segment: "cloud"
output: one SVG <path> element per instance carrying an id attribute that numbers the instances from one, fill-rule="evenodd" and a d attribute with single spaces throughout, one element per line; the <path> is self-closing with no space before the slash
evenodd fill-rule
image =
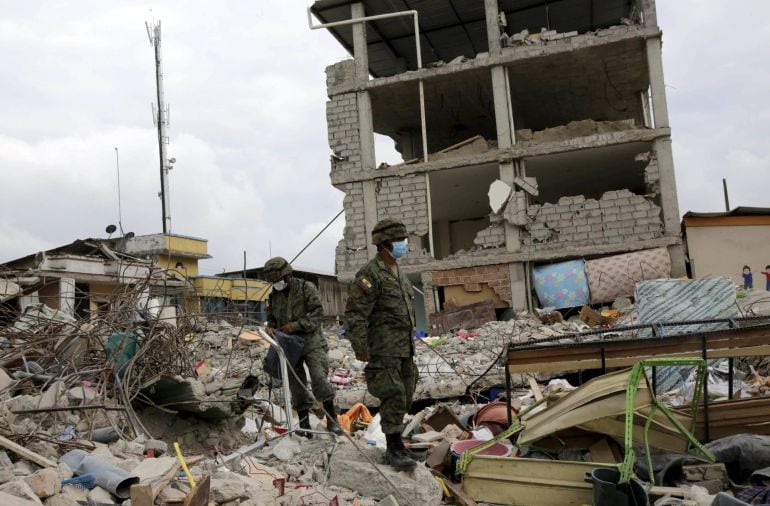
<path id="1" fill-rule="evenodd" d="M 144 20 L 162 19 L 164 81 L 167 102 L 172 104 L 169 155 L 178 159 L 170 176 L 172 232 L 207 238 L 213 259 L 200 263 L 204 274 L 239 269 L 246 249 L 250 265 L 262 265 L 273 248 L 294 255 L 341 207 L 342 194 L 329 185 L 329 149 L 326 142 L 324 67 L 345 54 L 329 35 L 307 30 L 303 2 L 269 0 L 248 4 L 228 3 L 214 6 L 206 1 L 169 2 L 151 12 L 148 5 L 125 2 L 57 5 L 17 4 L 5 10 L 0 25 L 0 54 L 5 64 L 0 70 L 0 165 L 3 175 L 0 197 L 4 203 L 0 262 L 77 239 L 104 235 L 105 225 L 118 222 L 117 187 L 114 146 L 119 146 L 124 230 L 142 234 L 161 231 L 157 145 L 150 112 L 155 90 L 153 54 L 145 33 Z M 302 262 L 332 272 L 335 247 L 342 233 L 338 224 L 302 255 Z"/>
<path id="2" fill-rule="evenodd" d="M 123 227 L 138 234 L 158 233 L 161 227 L 157 146 L 150 113 L 155 90 L 153 53 L 145 32 L 144 20 L 162 19 L 164 81 L 171 114 L 169 155 L 178 160 L 170 176 L 173 232 L 207 238 L 213 259 L 201 262 L 202 273 L 241 269 L 244 249 L 250 266 L 262 265 L 271 253 L 292 257 L 341 209 L 343 194 L 331 186 L 325 115 L 325 67 L 349 55 L 328 33 L 307 29 L 304 0 L 262 0 L 255 2 L 168 1 L 161 6 L 118 0 L 111 2 L 13 2 L 5 7 L 0 25 L 0 167 L 1 175 L 0 262 L 86 237 L 104 236 L 104 226 L 118 221 L 114 146 L 120 147 Z M 664 60 L 681 210 L 721 210 L 721 177 L 728 178 L 732 205 L 767 205 L 770 112 L 762 102 L 770 85 L 770 28 L 759 23 L 737 36 L 725 27 L 744 26 L 745 11 L 760 19 L 770 15 L 770 4 L 762 0 L 746 0 L 738 10 L 726 2 L 658 1 L 659 23 L 664 30 Z M 298 266 L 334 271 L 334 249 L 345 225 L 342 217 L 296 261 Z M 378 138 L 378 161 L 397 159 L 390 141 Z"/>
<path id="3" fill-rule="evenodd" d="M 767 64 L 767 55 L 770 51 L 770 28 L 759 23 L 741 37 L 733 37 L 726 33 L 726 26 L 741 26 L 746 11 L 760 18 L 770 15 L 770 4 L 761 0 L 743 2 L 741 11 L 724 2 L 697 2 L 693 0 L 678 0 L 674 2 L 658 2 L 658 21 L 664 31 L 663 55 L 679 197 L 680 211 L 719 211 L 724 209 L 722 193 L 722 177 L 728 180 L 731 206 L 768 206 L 767 188 L 770 183 L 770 149 L 766 132 L 770 131 L 770 111 L 765 107 L 756 105 L 763 100 L 770 83 L 770 68 Z"/>

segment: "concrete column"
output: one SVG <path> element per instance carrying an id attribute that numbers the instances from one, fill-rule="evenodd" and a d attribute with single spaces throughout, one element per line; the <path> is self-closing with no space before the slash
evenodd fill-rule
<path id="1" fill-rule="evenodd" d="M 512 117 L 512 111 L 510 91 L 507 68 L 499 65 L 492 67 L 491 72 L 496 126 L 498 145 L 499 149 L 503 149 L 511 147 L 515 143 L 514 128 Z"/>
<path id="2" fill-rule="evenodd" d="M 653 146 L 656 154 L 660 177 L 661 195 L 661 205 L 663 213 L 664 227 L 666 235 L 679 236 L 681 230 L 673 157 L 670 137 L 656 139 Z"/>
<path id="3" fill-rule="evenodd" d="M 354 48 L 354 54 L 356 73 L 356 78 L 360 81 L 364 81 L 368 80 L 369 71 L 368 70 L 368 51 L 366 39 L 366 23 L 357 23 L 352 25 Z M 364 4 L 360 2 L 351 4 L 351 19 L 361 18 L 365 16 Z"/>
<path id="4" fill-rule="evenodd" d="M 505 221 L 504 224 L 506 239 L 506 247 L 507 251 L 512 252 L 520 251 L 521 247 L 521 232 L 520 228 Z M 513 182 L 516 175 L 515 161 L 511 160 L 499 163 L 500 173 L 500 179 L 511 187 L 515 186 Z"/>
<path id="5" fill-rule="evenodd" d="M 509 272 L 511 283 L 512 305 L 513 311 L 521 311 L 527 309 L 527 293 L 526 272 L 524 262 L 509 263 Z"/>
<path id="6" fill-rule="evenodd" d="M 363 170 L 375 170 L 376 160 L 374 142 L 373 124 L 371 100 L 367 91 L 357 91 L 357 98 L 361 164 Z M 375 245 L 368 244 L 372 231 L 378 220 L 376 204 L 376 196 L 374 182 L 368 179 L 362 183 L 363 191 L 365 231 L 367 240 L 367 251 L 369 257 L 373 257 L 376 252 Z M 359 84 L 364 81 L 368 80 L 368 50 L 366 42 L 366 27 L 364 23 L 352 25 L 356 74 L 356 80 Z M 351 18 L 365 17 L 364 4 L 359 2 L 351 5 Z"/>
<path id="7" fill-rule="evenodd" d="M 646 44 L 649 78 L 651 91 L 654 119 L 654 126 L 657 128 L 665 128 L 669 127 L 669 121 L 663 70 L 662 57 L 662 46 L 660 37 L 654 37 L 646 40 Z"/>
<path id="8" fill-rule="evenodd" d="M 59 278 L 59 310 L 63 313 L 69 316 L 74 316 L 76 290 L 75 285 L 75 280 L 72 278 Z"/>
<path id="9" fill-rule="evenodd" d="M 668 252 L 671 260 L 672 270 L 671 275 L 675 278 L 686 276 L 686 270 L 684 249 L 683 245 L 673 245 L 668 247 Z M 693 277 L 696 275 L 693 271 Z"/>
<path id="10" fill-rule="evenodd" d="M 425 271 L 421 273 L 421 279 L 424 296 L 424 301 L 423 299 L 426 322 L 426 333 L 429 335 L 433 335 L 432 330 L 432 325 L 430 320 L 430 316 L 437 311 L 436 300 L 436 294 L 433 285 L 433 271 Z"/>
<path id="11" fill-rule="evenodd" d="M 490 56 L 494 56 L 499 55 L 501 51 L 499 17 L 498 0 L 484 0 L 488 42 Z"/>
<path id="12" fill-rule="evenodd" d="M 655 0 L 638 0 L 638 4 L 641 10 L 644 20 L 644 27 L 653 27 L 657 26 L 657 17 Z"/>

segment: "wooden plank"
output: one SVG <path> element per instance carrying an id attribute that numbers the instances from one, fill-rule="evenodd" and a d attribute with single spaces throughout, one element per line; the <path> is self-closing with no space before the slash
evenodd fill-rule
<path id="1" fill-rule="evenodd" d="M 210 486 L 210 476 L 206 476 L 204 479 L 197 483 L 195 488 L 187 495 L 184 502 L 184 506 L 207 506 L 209 502 Z"/>
<path id="2" fill-rule="evenodd" d="M 528 379 L 529 385 L 533 392 L 536 401 L 540 401 L 544 398 L 541 390 L 539 385 L 536 380 L 532 377 L 530 376 Z"/>
<path id="3" fill-rule="evenodd" d="M 508 369 L 512 373 L 552 372 L 602 368 L 602 350 L 604 350 L 604 365 L 608 367 L 625 367 L 650 358 L 678 358 L 702 355 L 703 339 L 701 334 L 690 334 L 663 338 L 649 338 L 633 340 L 580 343 L 567 345 L 559 344 L 539 346 L 533 349 L 510 349 L 508 355 Z M 748 356 L 761 356 L 770 354 L 770 347 L 767 343 L 770 338 L 770 328 L 749 328 L 734 330 L 726 333 L 706 334 L 706 354 L 708 359 Z"/>
<path id="4" fill-rule="evenodd" d="M 731 216 L 709 217 L 696 217 L 692 216 L 684 218 L 685 227 L 707 227 L 730 226 L 747 226 L 770 225 L 770 216 L 766 215 L 755 215 L 753 216 Z"/>
<path id="5" fill-rule="evenodd" d="M 616 450 L 614 452 L 607 438 L 602 438 L 588 448 L 590 452 L 592 462 L 599 463 L 617 464 L 622 462 L 622 458 Z"/>
<path id="6" fill-rule="evenodd" d="M 461 485 L 453 482 L 448 479 L 444 479 L 444 485 L 448 488 L 456 502 L 461 506 L 477 506 L 477 503 L 463 491 Z"/>
<path id="7" fill-rule="evenodd" d="M 34 452 L 23 447 L 4 437 L 0 436 L 0 446 L 9 450 L 21 457 L 45 468 L 51 467 L 56 468 L 58 464 Z"/>
<path id="8" fill-rule="evenodd" d="M 150 484 L 133 484 L 130 489 L 131 506 L 153 506 L 154 501 L 152 487 Z"/>
<path id="9" fill-rule="evenodd" d="M 140 478 L 140 483 L 152 486 L 153 499 L 157 497 L 161 491 L 170 481 L 176 477 L 181 469 L 181 465 L 176 457 L 166 456 L 155 458 L 143 460 L 132 472 Z"/>
<path id="10" fill-rule="evenodd" d="M 685 498 L 689 492 L 682 488 L 675 487 L 653 486 L 648 492 L 649 495 L 656 496 L 661 496 L 672 495 L 670 496 Z"/>

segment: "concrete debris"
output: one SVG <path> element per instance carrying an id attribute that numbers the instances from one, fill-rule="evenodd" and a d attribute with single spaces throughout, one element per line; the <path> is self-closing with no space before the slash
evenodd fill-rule
<path id="1" fill-rule="evenodd" d="M 559 32 L 542 27 L 539 33 L 531 33 L 526 29 L 512 35 L 502 34 L 500 38 L 501 46 L 506 47 L 515 48 L 521 46 L 525 46 L 542 45 L 561 41 L 565 41 L 569 43 L 569 39 L 579 36 L 588 37 L 605 37 L 615 32 L 626 30 L 631 26 L 637 24 L 628 18 L 621 18 L 621 25 L 614 26 L 601 30 L 591 31 L 581 34 L 577 31 Z"/>
<path id="2" fill-rule="evenodd" d="M 493 213 L 498 214 L 505 205 L 512 192 L 512 188 L 504 182 L 500 180 L 496 180 L 490 185 L 488 194 L 490 207 Z"/>
<path id="3" fill-rule="evenodd" d="M 383 450 L 369 447 L 363 448 L 364 456 L 351 445 L 341 443 L 332 456 L 330 463 L 331 469 L 329 481 L 330 484 L 347 488 L 380 500 L 392 495 L 402 504 L 423 505 L 437 505 L 441 503 L 442 495 L 441 487 L 433 478 L 427 467 L 421 464 L 410 472 L 403 472 L 395 471 L 389 466 L 379 464 L 382 460 Z M 394 494 L 393 487 L 387 480 L 397 485 L 398 493 Z M 375 462 L 376 468 L 369 462 Z"/>
<path id="4" fill-rule="evenodd" d="M 529 129 L 516 130 L 517 141 L 524 143 L 536 143 L 561 142 L 580 137 L 585 137 L 597 134 L 601 134 L 634 130 L 642 128 L 634 123 L 633 120 L 611 121 L 597 121 L 590 119 L 586 119 L 571 122 L 565 125 L 545 129 L 538 131 L 533 131 Z"/>

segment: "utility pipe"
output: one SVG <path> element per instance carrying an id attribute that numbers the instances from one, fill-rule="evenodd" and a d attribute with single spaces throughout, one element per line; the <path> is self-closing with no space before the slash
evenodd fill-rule
<path id="1" fill-rule="evenodd" d="M 261 336 L 275 349 L 278 354 L 281 368 L 282 382 L 282 387 L 284 394 L 284 399 L 286 416 L 287 430 L 292 430 L 292 414 L 291 395 L 289 387 L 289 375 L 286 356 L 282 348 L 264 329 L 264 327 L 260 327 L 258 331 Z"/>
<path id="2" fill-rule="evenodd" d="M 311 6 L 307 6 L 308 25 L 311 30 L 344 26 L 378 20 L 407 16 L 413 16 L 417 64 L 417 70 L 422 69 L 421 44 L 419 30 L 419 14 L 417 10 L 410 10 L 362 17 L 341 21 L 313 25 Z M 422 142 L 424 161 L 428 162 L 428 153 L 426 123 L 425 104 L 423 78 L 418 79 L 420 107 Z"/>

